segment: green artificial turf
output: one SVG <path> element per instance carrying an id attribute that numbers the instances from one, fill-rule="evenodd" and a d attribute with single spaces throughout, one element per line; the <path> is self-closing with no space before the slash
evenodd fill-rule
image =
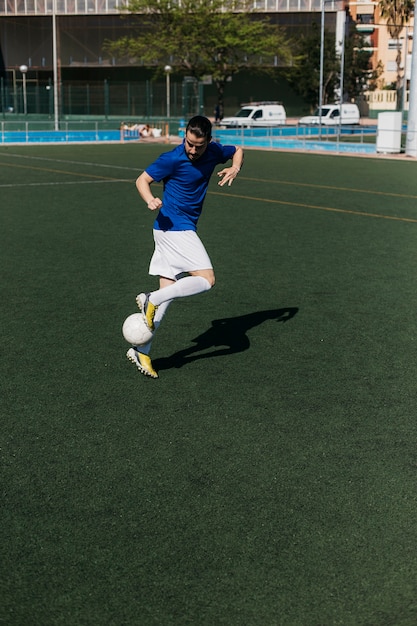
<path id="1" fill-rule="evenodd" d="M 156 287 L 146 271 L 152 250 L 152 216 L 135 191 L 134 179 L 167 145 L 138 145 L 2 147 L 0 151 L 1 356 L 0 361 L 1 401 L 2 525 L 0 622 L 12 626 L 222 626 L 414 626 L 417 622 L 417 478 L 416 366 L 417 182 L 415 161 L 247 151 L 244 169 L 230 190 L 211 184 L 199 230 L 215 265 L 217 284 L 211 292 L 173 303 L 156 337 L 152 354 L 160 380 L 145 379 L 124 356 L 128 347 L 121 334 L 122 321 L 135 309 L 135 294 Z"/>

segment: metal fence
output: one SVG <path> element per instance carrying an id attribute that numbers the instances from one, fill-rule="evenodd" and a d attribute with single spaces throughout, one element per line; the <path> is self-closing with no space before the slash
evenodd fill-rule
<path id="1" fill-rule="evenodd" d="M 15 143 L 48 143 L 52 142 L 61 143 L 100 141 L 107 142 L 122 142 L 137 141 L 141 139 L 137 125 L 121 123 L 119 118 L 95 120 L 93 118 L 82 120 L 73 119 L 60 122 L 58 131 L 55 127 L 54 120 L 33 120 L 29 121 L 23 117 L 13 120 L 0 120 L 0 144 Z M 156 137 L 181 136 L 185 123 L 183 119 L 152 118 L 151 123 L 152 131 L 151 136 Z"/>
<path id="2" fill-rule="evenodd" d="M 248 147 L 258 147 L 277 148 L 282 147 L 308 149 L 322 149 L 340 151 L 342 144 L 350 143 L 350 151 L 359 151 L 355 146 L 367 144 L 375 151 L 376 126 L 364 127 L 322 128 L 320 132 L 318 128 L 295 125 L 287 125 L 280 127 L 227 129 L 216 124 L 213 129 L 213 139 L 227 144 L 231 143 Z M 57 131 L 52 120 L 28 120 L 21 116 L 19 120 L 0 120 L 0 143 L 29 143 L 107 141 L 139 141 L 141 138 L 136 124 L 122 123 L 118 118 L 95 120 L 93 118 L 62 120 Z M 172 118 L 152 118 L 151 125 L 153 129 L 158 129 L 158 137 L 184 137 L 185 119 Z"/>
<path id="3" fill-rule="evenodd" d="M 121 12 L 126 3 L 122 0 L 0 0 L 0 15 L 50 15 L 54 13 L 61 15 L 103 15 Z M 249 9 L 260 12 L 320 12 L 322 0 L 253 0 Z M 339 0 L 326 0 L 325 11 L 343 10 L 343 2 Z M 242 2 L 242 11 L 248 11 L 247 5 Z"/>
<path id="4" fill-rule="evenodd" d="M 62 82 L 59 87 L 59 116 L 61 120 L 68 116 L 78 115 L 91 116 L 98 115 L 108 117 L 113 116 L 143 119 L 167 116 L 168 109 L 171 116 L 188 117 L 203 111 L 203 86 L 192 78 L 185 78 L 181 83 L 171 82 L 168 90 L 166 82 L 145 81 L 141 82 L 115 82 L 107 80 L 94 82 Z M 0 84 L 0 103 L 3 116 L 17 114 L 54 115 L 54 91 L 51 81 L 45 82 L 34 80 L 9 84 L 2 78 Z"/>

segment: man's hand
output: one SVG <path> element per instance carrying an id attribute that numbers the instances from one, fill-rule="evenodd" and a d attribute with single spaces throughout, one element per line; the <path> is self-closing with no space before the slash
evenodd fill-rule
<path id="1" fill-rule="evenodd" d="M 157 198 L 153 198 L 147 205 L 148 209 L 152 210 L 152 211 L 160 209 L 162 206 L 162 202 L 160 198 L 156 197 Z"/>
<path id="2" fill-rule="evenodd" d="M 240 170 L 237 166 L 232 166 L 225 168 L 216 174 L 222 179 L 218 183 L 219 186 L 224 186 L 227 182 L 228 186 L 232 185 L 233 181 L 237 176 Z"/>

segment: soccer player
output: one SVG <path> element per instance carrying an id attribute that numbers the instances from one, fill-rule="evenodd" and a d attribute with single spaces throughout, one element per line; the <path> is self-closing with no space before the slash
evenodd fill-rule
<path id="1" fill-rule="evenodd" d="M 158 211 L 153 230 L 155 247 L 149 268 L 149 274 L 159 276 L 159 289 L 149 293 L 141 293 L 135 298 L 149 330 L 156 331 L 169 305 L 174 299 L 198 294 L 208 290 L 215 285 L 215 277 L 211 261 L 205 248 L 196 231 L 211 175 L 218 164 L 225 164 L 231 159 L 231 165 L 218 172 L 220 186 L 232 184 L 243 164 L 243 150 L 239 147 L 212 142 L 212 125 L 208 118 L 196 115 L 188 122 L 183 143 L 172 150 L 164 153 L 139 176 L 136 182 L 138 192 L 151 211 Z M 127 356 L 144 375 L 159 378 L 154 369 L 149 355 L 152 341 L 145 345 L 134 346 L 128 350 Z M 151 186 L 154 181 L 164 181 L 163 201 L 152 193 Z"/>

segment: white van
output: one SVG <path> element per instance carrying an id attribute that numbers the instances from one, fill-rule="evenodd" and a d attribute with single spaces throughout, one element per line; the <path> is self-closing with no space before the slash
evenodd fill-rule
<path id="1" fill-rule="evenodd" d="M 321 112 L 321 124 L 327 126 L 343 124 L 341 125 L 350 125 L 359 124 L 360 120 L 360 115 L 358 106 L 354 104 L 345 103 L 341 105 L 323 105 Z M 320 112 L 318 108 L 313 115 L 303 117 L 299 120 L 299 124 L 304 125 L 309 125 L 320 124 Z"/>
<path id="2" fill-rule="evenodd" d="M 243 104 L 241 109 L 232 117 L 226 117 L 221 120 L 220 125 L 227 128 L 240 127 L 266 127 L 286 124 L 286 111 L 282 104 L 275 102 L 251 102 L 253 103 Z"/>

